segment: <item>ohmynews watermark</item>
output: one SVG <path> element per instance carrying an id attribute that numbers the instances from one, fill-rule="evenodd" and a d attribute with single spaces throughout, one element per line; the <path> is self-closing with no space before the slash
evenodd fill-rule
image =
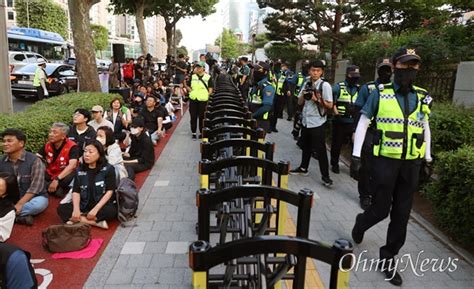
<path id="1" fill-rule="evenodd" d="M 344 272 L 353 271 L 363 271 L 361 272 L 387 270 L 393 273 L 390 277 L 385 279 L 388 281 L 394 278 L 395 272 L 403 272 L 407 270 L 411 270 L 413 274 L 419 277 L 423 277 L 427 271 L 444 273 L 445 271 L 452 272 L 456 271 L 458 267 L 457 263 L 459 259 L 450 257 L 442 259 L 443 258 L 426 258 L 422 257 L 424 250 L 420 251 L 415 258 L 410 254 L 405 254 L 398 258 L 388 259 L 367 258 L 365 255 L 369 250 L 364 250 L 357 255 L 353 253 L 347 254 L 342 257 L 339 263 L 340 270 Z M 350 268 L 344 269 L 342 264 L 351 256 L 353 261 Z"/>

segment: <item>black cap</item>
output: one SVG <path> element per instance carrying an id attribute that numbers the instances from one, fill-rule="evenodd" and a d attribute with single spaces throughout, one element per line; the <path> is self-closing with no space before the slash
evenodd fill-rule
<path id="1" fill-rule="evenodd" d="M 391 67 L 392 65 L 390 58 L 380 58 L 379 60 L 378 58 L 377 64 L 377 68 L 379 68 L 385 66 Z"/>
<path id="2" fill-rule="evenodd" d="M 133 128 L 141 127 L 144 128 L 145 126 L 145 124 L 143 118 L 139 117 L 135 117 L 132 121 L 130 125 Z"/>
<path id="3" fill-rule="evenodd" d="M 412 60 L 421 61 L 421 57 L 420 56 L 416 54 L 416 50 L 413 48 L 401 48 L 396 51 L 392 57 L 392 62 L 394 66 L 397 62 L 399 62 L 403 63 Z"/>
<path id="4" fill-rule="evenodd" d="M 349 75 L 351 77 L 360 77 L 360 70 L 358 66 L 354 65 L 349 65 L 346 69 L 346 75 Z"/>
<path id="5" fill-rule="evenodd" d="M 79 108 L 75 110 L 74 113 L 79 113 L 83 115 L 83 116 L 89 120 L 91 120 L 91 114 L 89 110 L 81 108 Z"/>
<path id="6" fill-rule="evenodd" d="M 270 67 L 266 62 L 260 61 L 261 62 L 257 62 L 259 63 L 255 65 L 254 68 L 258 70 L 258 69 L 262 68 L 267 71 L 269 71 Z"/>

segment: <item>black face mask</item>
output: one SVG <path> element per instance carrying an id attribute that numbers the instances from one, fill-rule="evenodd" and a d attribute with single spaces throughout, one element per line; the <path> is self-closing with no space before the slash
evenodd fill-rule
<path id="1" fill-rule="evenodd" d="M 379 81 L 384 84 L 389 83 L 392 75 L 392 71 L 390 67 L 381 67 L 378 71 Z"/>
<path id="2" fill-rule="evenodd" d="M 253 76 L 254 83 L 258 83 L 259 82 L 263 79 L 265 78 L 266 74 L 266 73 L 258 71 L 254 71 Z"/>
<path id="3" fill-rule="evenodd" d="M 400 85 L 400 91 L 403 95 L 407 95 L 411 88 L 415 80 L 417 72 L 417 70 L 413 68 L 407 68 L 405 69 L 395 69 L 394 72 L 394 82 Z"/>
<path id="4" fill-rule="evenodd" d="M 359 81 L 359 77 L 347 77 L 346 80 L 349 86 L 356 86 L 356 85 Z"/>

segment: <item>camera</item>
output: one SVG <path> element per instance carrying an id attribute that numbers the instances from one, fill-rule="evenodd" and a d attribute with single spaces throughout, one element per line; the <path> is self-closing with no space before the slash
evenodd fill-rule
<path id="1" fill-rule="evenodd" d="M 303 95 L 304 99 L 309 101 L 310 100 L 312 99 L 314 92 L 315 91 L 311 82 L 309 80 L 304 87 L 303 90 Z"/>

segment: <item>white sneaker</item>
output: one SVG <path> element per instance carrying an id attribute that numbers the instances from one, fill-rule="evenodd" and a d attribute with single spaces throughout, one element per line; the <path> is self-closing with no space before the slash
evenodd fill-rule
<path id="1" fill-rule="evenodd" d="M 60 202 L 60 204 L 64 204 L 71 203 L 72 201 L 72 187 Z"/>
<path id="2" fill-rule="evenodd" d="M 107 229 L 109 228 L 107 223 L 104 219 L 103 221 L 98 222 L 94 225 L 96 226 L 103 229 Z"/>

